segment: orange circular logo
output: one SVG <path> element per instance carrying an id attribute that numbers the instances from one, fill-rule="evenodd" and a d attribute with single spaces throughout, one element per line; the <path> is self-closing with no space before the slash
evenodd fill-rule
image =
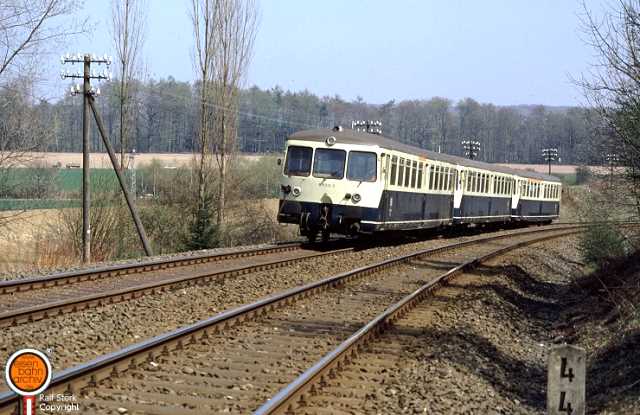
<path id="1" fill-rule="evenodd" d="M 7 384 L 18 394 L 27 396 L 37 394 L 43 391 L 48 385 L 51 379 L 51 365 L 48 359 L 43 353 L 33 349 L 23 349 L 13 354 L 9 359 L 6 370 Z"/>

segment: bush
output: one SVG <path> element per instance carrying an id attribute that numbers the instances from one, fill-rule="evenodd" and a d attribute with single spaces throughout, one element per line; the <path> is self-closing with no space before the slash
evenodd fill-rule
<path id="1" fill-rule="evenodd" d="M 587 263 L 598 268 L 603 269 L 608 267 L 615 261 L 625 257 L 629 254 L 629 245 L 625 237 L 617 227 L 607 224 L 591 224 L 582 235 L 579 244 L 579 248 L 583 258 Z"/>
<path id="2" fill-rule="evenodd" d="M 585 166 L 579 166 L 576 168 L 575 183 L 577 185 L 579 185 L 587 183 L 591 178 L 592 174 L 589 168 Z"/>

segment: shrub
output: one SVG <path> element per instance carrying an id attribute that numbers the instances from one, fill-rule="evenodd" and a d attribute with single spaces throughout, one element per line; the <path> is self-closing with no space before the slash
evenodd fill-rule
<path id="1" fill-rule="evenodd" d="M 618 228 L 609 224 L 597 223 L 589 226 L 580 239 L 579 246 L 583 259 L 589 264 L 602 269 L 606 268 L 613 262 L 628 255 L 630 247 L 625 237 Z"/>
<path id="2" fill-rule="evenodd" d="M 591 178 L 592 174 L 589 168 L 585 166 L 578 166 L 576 169 L 575 184 L 579 185 L 587 183 Z"/>

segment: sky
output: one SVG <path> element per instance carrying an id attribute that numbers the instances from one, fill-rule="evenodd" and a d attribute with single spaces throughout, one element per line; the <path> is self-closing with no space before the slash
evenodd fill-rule
<path id="1" fill-rule="evenodd" d="M 351 101 L 361 96 L 366 102 L 381 104 L 390 100 L 425 99 L 438 95 L 456 100 L 467 97 L 499 105 L 540 104 L 558 106 L 583 104 L 581 92 L 570 79 L 588 71 L 595 59 L 593 51 L 585 43 L 579 17 L 583 14 L 581 0 L 321 0 L 259 0 L 261 17 L 254 53 L 246 83 L 264 88 L 278 86 L 292 90 L 307 90 L 320 96 L 337 95 Z M 190 0 L 147 0 L 149 7 L 144 58 L 150 75 L 155 78 L 173 77 L 183 82 L 195 79 L 192 61 L 193 39 L 189 14 Z M 109 32 L 110 0 L 86 0 L 82 13 L 92 20 L 93 32 L 69 43 L 69 52 L 114 53 Z M 586 0 L 587 7 L 597 15 L 604 9 L 604 0 Z M 67 84 L 58 77 L 54 84 L 61 91 Z M 50 64 L 57 74 L 62 68 L 59 63 Z"/>

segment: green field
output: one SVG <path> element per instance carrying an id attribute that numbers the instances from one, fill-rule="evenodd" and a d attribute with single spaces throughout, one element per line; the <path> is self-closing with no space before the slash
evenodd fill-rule
<path id="1" fill-rule="evenodd" d="M 0 211 L 13 210 L 45 209 L 75 207 L 80 206 L 80 198 L 82 187 L 82 169 L 55 169 L 21 168 L 0 172 Z M 92 169 L 90 177 L 92 193 L 109 192 L 119 189 L 116 173 L 109 169 Z"/>
<path id="2" fill-rule="evenodd" d="M 48 209 L 57 209 L 64 208 L 81 207 L 81 199 L 0 199 L 0 211 L 17 210 Z"/>
<path id="3" fill-rule="evenodd" d="M 9 188 L 24 186 L 29 186 L 38 180 L 50 182 L 53 189 L 58 192 L 80 192 L 82 181 L 82 169 L 47 169 L 22 168 L 4 172 L 0 177 L 0 185 Z M 90 177 L 92 189 L 101 190 L 99 189 L 114 190 L 118 186 L 116 174 L 110 169 L 91 169 Z"/>

